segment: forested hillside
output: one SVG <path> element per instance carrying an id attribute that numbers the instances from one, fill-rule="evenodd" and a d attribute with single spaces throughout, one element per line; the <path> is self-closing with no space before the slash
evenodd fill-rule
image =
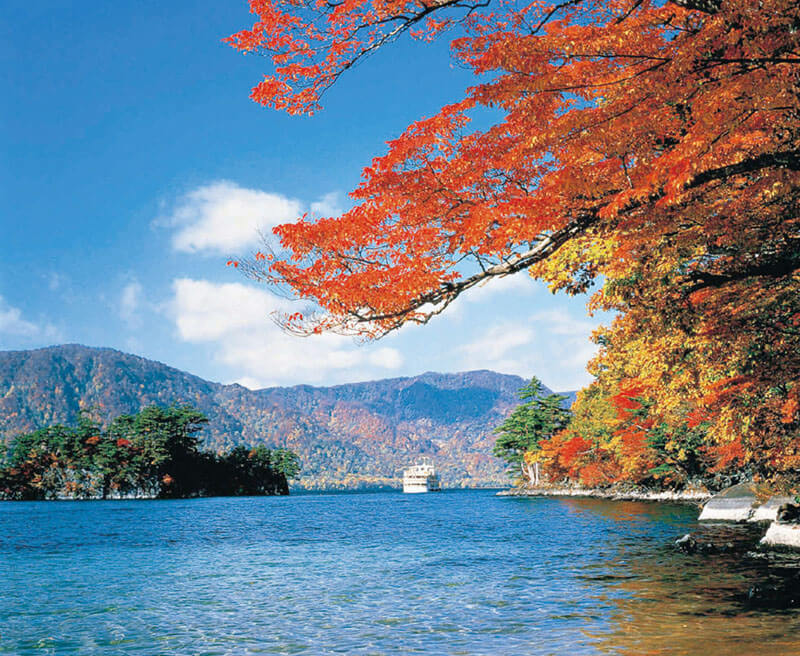
<path id="1" fill-rule="evenodd" d="M 35 350 L 0 352 L 0 433 L 6 441 L 17 434 L 59 422 L 75 423 L 80 409 L 90 409 L 99 421 L 106 422 L 117 415 L 137 412 L 147 405 L 193 404 L 211 419 L 202 436 L 205 447 L 224 451 L 240 443 L 292 448 L 302 459 L 301 485 L 343 487 L 395 483 L 400 470 L 420 456 L 433 457 L 446 485 L 506 485 L 502 463 L 491 455 L 495 438 L 492 431 L 518 404 L 517 391 L 525 382 L 522 378 L 483 371 L 449 374 L 426 373 L 420 376 L 327 387 L 300 386 L 252 391 L 241 386 L 216 384 L 157 362 L 113 350 L 67 345 Z"/>

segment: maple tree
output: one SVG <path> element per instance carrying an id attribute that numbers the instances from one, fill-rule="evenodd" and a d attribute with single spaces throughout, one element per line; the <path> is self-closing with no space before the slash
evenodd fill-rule
<path id="1" fill-rule="evenodd" d="M 407 323 L 425 323 L 473 286 L 525 270 L 559 290 L 581 294 L 600 281 L 588 308 L 616 310 L 618 319 L 598 337 L 602 351 L 592 366 L 599 381 L 579 401 L 604 415 L 633 389 L 640 408 L 615 407 L 613 426 L 553 437 L 551 460 L 572 475 L 599 481 L 642 480 L 667 463 L 674 477 L 685 479 L 700 461 L 710 470 L 747 466 L 760 477 L 795 484 L 800 460 L 800 360 L 798 188 L 800 181 L 800 6 L 792 0 L 566 0 L 562 2 L 350 0 L 250 0 L 256 23 L 228 39 L 239 50 L 269 54 L 275 70 L 252 90 L 256 102 L 292 113 L 317 112 L 324 92 L 358 61 L 404 33 L 423 40 L 451 35 L 452 56 L 476 73 L 476 84 L 436 114 L 413 123 L 364 170 L 362 183 L 351 194 L 355 206 L 340 216 L 302 219 L 274 229 L 282 248 L 241 260 L 248 275 L 313 301 L 320 311 L 284 317 L 287 329 L 303 334 L 329 330 L 378 337 Z M 470 128 L 470 120 L 485 108 L 499 109 L 502 117 L 485 130 Z"/>

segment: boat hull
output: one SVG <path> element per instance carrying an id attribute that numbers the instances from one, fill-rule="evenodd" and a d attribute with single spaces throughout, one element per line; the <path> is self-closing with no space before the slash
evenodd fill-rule
<path id="1" fill-rule="evenodd" d="M 404 480 L 403 488 L 403 492 L 412 494 L 419 493 L 435 492 L 442 491 L 438 477 L 429 477 L 428 480 L 418 481 L 412 481 Z"/>
<path id="2" fill-rule="evenodd" d="M 419 493 L 436 492 L 441 491 L 441 487 L 438 486 L 434 487 L 422 486 L 413 484 L 411 485 L 405 485 L 404 483 L 403 490 L 404 493 L 415 494 Z"/>
<path id="3" fill-rule="evenodd" d="M 404 471 L 403 482 L 403 493 L 424 493 L 441 490 L 440 480 L 438 475 L 431 464 L 423 464 L 421 465 L 416 465 Z"/>

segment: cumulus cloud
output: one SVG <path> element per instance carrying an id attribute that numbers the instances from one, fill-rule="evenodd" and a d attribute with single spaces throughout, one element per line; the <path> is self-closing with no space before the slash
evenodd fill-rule
<path id="1" fill-rule="evenodd" d="M 310 204 L 310 210 L 313 215 L 320 217 L 328 217 L 341 215 L 344 211 L 341 195 L 337 192 L 332 192 L 324 195 L 322 198 Z"/>
<path id="2" fill-rule="evenodd" d="M 18 345 L 27 345 L 43 340 L 58 340 L 60 336 L 59 331 L 52 325 L 48 323 L 36 323 L 24 318 L 20 309 L 12 306 L 0 295 L 0 348 L 8 348 Z"/>
<path id="3" fill-rule="evenodd" d="M 124 286 L 119 299 L 119 316 L 131 327 L 139 326 L 141 322 L 139 311 L 142 305 L 143 293 L 143 286 L 136 280 L 132 280 Z"/>
<path id="4" fill-rule="evenodd" d="M 266 234 L 277 224 L 293 221 L 303 213 L 303 206 L 299 201 L 277 194 L 242 187 L 230 181 L 220 181 L 194 189 L 183 196 L 168 217 L 161 222 L 176 229 L 172 241 L 173 248 L 178 251 L 193 253 L 203 252 L 231 254 L 259 243 L 261 233 Z"/>
<path id="5" fill-rule="evenodd" d="M 469 357 L 476 359 L 485 359 L 491 361 L 503 360 L 511 350 L 530 344 L 534 337 L 533 331 L 528 327 L 505 324 L 498 324 L 491 327 L 479 338 L 463 346 L 462 350 Z"/>
<path id="6" fill-rule="evenodd" d="M 371 352 L 368 357 L 370 364 L 387 369 L 398 369 L 403 363 L 403 359 L 399 351 L 393 348 L 383 347 Z"/>
<path id="7" fill-rule="evenodd" d="M 462 369 L 488 369 L 520 375 L 526 378 L 536 374 L 550 388 L 561 391 L 572 390 L 585 386 L 592 380 L 586 369 L 586 364 L 596 354 L 597 346 L 590 341 L 590 335 L 599 323 L 583 317 L 577 319 L 564 310 L 550 310 L 532 314 L 523 325 L 506 322 L 499 322 L 491 326 L 474 340 L 460 347 Z"/>
<path id="8" fill-rule="evenodd" d="M 359 346 L 344 337 L 329 334 L 304 338 L 294 337 L 286 334 L 269 319 L 272 312 L 295 312 L 299 307 L 290 301 L 278 298 L 259 288 L 239 283 L 217 283 L 206 280 L 181 278 L 173 281 L 173 295 L 169 310 L 180 339 L 186 342 L 209 345 L 216 359 L 236 372 L 236 382 L 252 388 L 299 382 L 327 384 L 384 376 L 402 365 L 402 356 L 395 348 Z"/>
<path id="9" fill-rule="evenodd" d="M 11 306 L 0 296 L 0 334 L 28 337 L 36 336 L 40 331 L 40 327 L 32 322 L 23 319 L 21 310 Z"/>
<path id="10" fill-rule="evenodd" d="M 490 279 L 479 285 L 471 289 L 464 294 L 464 300 L 471 302 L 482 302 L 491 297 L 498 296 L 504 294 L 513 294 L 517 296 L 533 294 L 536 291 L 537 283 L 523 271 L 518 273 L 500 278 Z"/>

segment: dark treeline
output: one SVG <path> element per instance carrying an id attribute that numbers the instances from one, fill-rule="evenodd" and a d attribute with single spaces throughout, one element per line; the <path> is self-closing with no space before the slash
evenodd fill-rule
<path id="1" fill-rule="evenodd" d="M 7 446 L 5 454 L 0 459 L 0 499 L 24 500 L 70 498 L 148 497 L 155 498 L 288 494 L 288 480 L 300 473 L 297 455 L 288 450 L 238 446 L 223 454 L 200 450 L 197 434 L 209 420 L 201 412 L 190 406 L 150 406 L 133 415 L 120 415 L 105 429 L 83 412 L 75 426 L 55 425 L 16 437 Z"/>

